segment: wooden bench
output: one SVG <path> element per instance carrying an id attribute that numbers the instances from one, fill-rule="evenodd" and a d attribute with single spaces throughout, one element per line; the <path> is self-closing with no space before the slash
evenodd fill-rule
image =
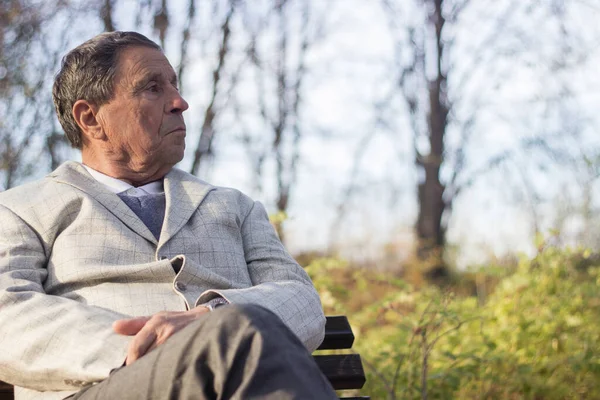
<path id="1" fill-rule="evenodd" d="M 361 389 L 365 383 L 366 379 L 359 354 L 336 354 L 334 355 L 315 355 L 314 359 L 335 390 L 352 389 Z M 327 319 L 324 340 L 317 350 L 328 350 L 349 349 L 353 346 L 354 338 L 350 324 L 345 316 L 329 316 Z M 351 400 L 368 400 L 371 398 L 363 396 L 364 397 L 343 397 L 340 399 Z"/>
<path id="2" fill-rule="evenodd" d="M 321 370 L 336 390 L 353 389 L 358 389 L 362 388 L 366 380 L 360 357 L 358 354 L 336 354 L 334 355 L 314 355 L 315 360 Z M 325 338 L 322 344 L 320 345 L 319 350 L 327 350 L 350 349 L 354 341 L 354 337 L 349 322 L 345 316 L 333 316 L 327 318 Z M 13 386 L 0 381 L 0 400 L 13 400 Z M 371 399 L 368 397 L 343 397 L 344 400 L 366 400 Z"/>

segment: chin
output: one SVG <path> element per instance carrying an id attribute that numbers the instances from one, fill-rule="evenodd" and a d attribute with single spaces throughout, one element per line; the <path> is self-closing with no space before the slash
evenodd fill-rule
<path id="1" fill-rule="evenodd" d="M 184 156 L 184 154 L 185 146 L 183 146 L 179 149 L 175 149 L 171 152 L 167 158 L 169 164 L 173 165 L 173 166 L 183 160 Z"/>

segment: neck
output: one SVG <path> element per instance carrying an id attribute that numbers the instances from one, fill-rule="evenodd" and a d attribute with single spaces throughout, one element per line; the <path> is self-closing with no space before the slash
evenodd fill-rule
<path id="1" fill-rule="evenodd" d="M 114 160 L 109 157 L 102 157 L 96 152 L 84 148 L 82 151 L 82 163 L 95 170 L 113 178 L 121 180 L 130 184 L 135 187 L 143 186 L 148 183 L 162 179 L 169 171 L 172 167 L 171 166 L 159 168 L 151 168 L 141 165 L 140 166 L 130 165 L 125 161 L 121 160 Z"/>

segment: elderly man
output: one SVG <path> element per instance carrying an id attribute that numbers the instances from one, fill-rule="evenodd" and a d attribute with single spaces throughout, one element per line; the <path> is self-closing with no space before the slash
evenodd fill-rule
<path id="1" fill-rule="evenodd" d="M 66 162 L 45 179 L 0 193 L 0 379 L 15 385 L 17 399 L 281 399 L 310 399 L 335 398 L 335 394 L 309 354 L 323 339 L 325 321 L 318 296 L 308 276 L 285 250 L 270 225 L 264 207 L 236 190 L 212 186 L 174 167 L 184 156 L 186 128 L 182 114 L 189 107 L 178 91 L 176 74 L 157 44 L 134 32 L 111 32 L 94 37 L 66 55 L 54 84 L 53 96 L 59 120 L 73 146 L 81 149 L 82 163 Z"/>

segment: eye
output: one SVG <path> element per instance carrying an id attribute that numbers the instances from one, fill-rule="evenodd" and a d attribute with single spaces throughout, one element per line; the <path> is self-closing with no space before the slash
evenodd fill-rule
<path id="1" fill-rule="evenodd" d="M 156 83 L 150 83 L 146 88 L 148 91 L 156 93 L 160 91 L 160 88 L 158 84 Z"/>

